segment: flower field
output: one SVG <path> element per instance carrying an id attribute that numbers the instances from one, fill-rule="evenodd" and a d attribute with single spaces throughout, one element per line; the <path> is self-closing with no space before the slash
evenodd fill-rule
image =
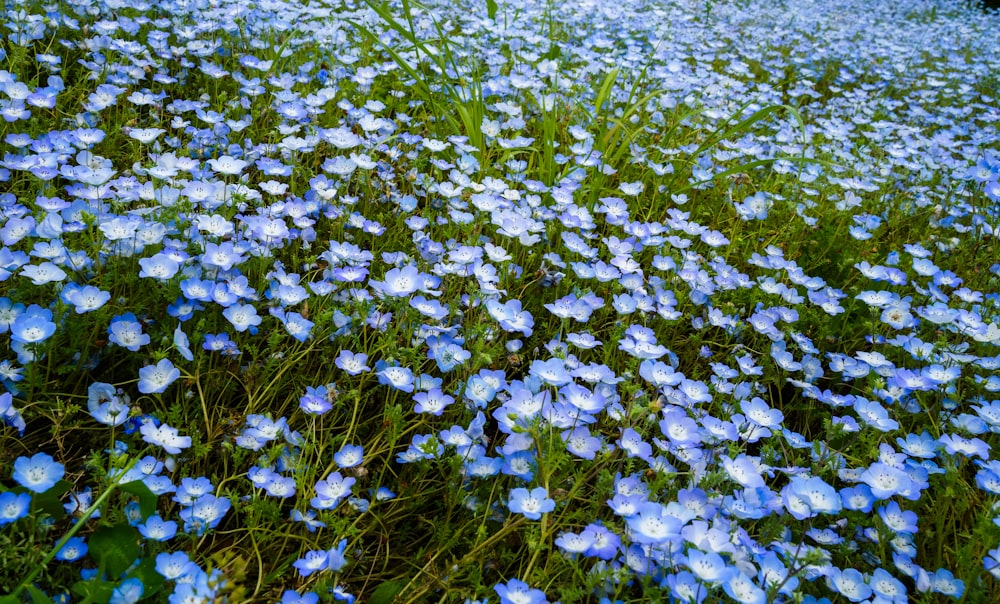
<path id="1" fill-rule="evenodd" d="M 4 3 L 0 62 L 0 604 L 57 602 L 484 603 L 664 602 L 817 603 L 995 602 L 1000 595 L 1000 15 L 960 0 L 653 0 L 556 2 L 533 0 L 129 0 L 16 0 Z"/>

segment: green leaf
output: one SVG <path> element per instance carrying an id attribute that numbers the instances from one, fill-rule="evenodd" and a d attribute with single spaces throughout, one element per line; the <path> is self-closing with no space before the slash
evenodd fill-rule
<path id="1" fill-rule="evenodd" d="M 164 582 L 163 577 L 155 570 L 155 560 L 152 558 L 146 558 L 128 575 L 141 580 L 144 586 L 143 596 L 140 600 L 145 600 L 151 597 L 161 590 Z"/>
<path id="2" fill-rule="evenodd" d="M 52 604 L 52 599 L 47 596 L 46 594 L 36 587 L 32 585 L 27 585 L 26 589 L 32 600 L 33 604 Z M 0 602 L 4 602 L 4 600 L 0 600 Z M 18 600 L 13 600 L 11 601 L 15 602 Z"/>
<path id="3" fill-rule="evenodd" d="M 369 599 L 370 604 L 391 604 L 394 598 L 405 586 L 405 582 L 400 580 L 382 582 L 372 593 Z"/>
<path id="4" fill-rule="evenodd" d="M 66 516 L 65 509 L 61 500 L 62 496 L 73 487 L 73 483 L 65 480 L 60 480 L 52 487 L 44 493 L 38 494 L 28 491 L 20 487 L 12 489 L 13 492 L 26 492 L 30 494 L 32 498 L 32 506 L 34 509 L 45 513 L 57 520 Z"/>
<path id="5" fill-rule="evenodd" d="M 101 527 L 90 536 L 89 543 L 89 553 L 98 563 L 99 567 L 111 577 L 118 578 L 131 566 L 139 554 L 139 533 L 126 522 L 114 525 Z"/>
<path id="6" fill-rule="evenodd" d="M 109 601 L 113 593 L 115 585 L 112 583 L 94 578 L 86 581 L 79 581 L 72 586 L 71 591 L 76 594 L 84 598 L 79 604 L 88 604 L 92 602 L 96 602 L 105 603 Z"/>
<path id="7" fill-rule="evenodd" d="M 486 0 L 487 11 L 489 19 L 494 20 L 496 16 L 498 8 L 498 4 L 497 4 L 496 0 Z"/>
<path id="8" fill-rule="evenodd" d="M 134 481 L 129 483 L 121 484 L 118 488 L 122 491 L 135 495 L 138 499 L 141 513 L 143 521 L 147 520 L 148 518 L 156 513 L 157 496 L 153 493 L 143 481 Z"/>

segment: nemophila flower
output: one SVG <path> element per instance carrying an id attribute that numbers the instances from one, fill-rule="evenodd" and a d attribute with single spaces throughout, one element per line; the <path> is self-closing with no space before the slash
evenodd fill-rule
<path id="1" fill-rule="evenodd" d="M 335 361 L 336 366 L 348 373 L 349 375 L 356 376 L 371 369 L 366 365 L 368 357 L 365 353 L 355 353 L 342 349 Z"/>
<path id="2" fill-rule="evenodd" d="M 23 435 L 26 428 L 26 423 L 19 410 L 14 407 L 13 402 L 13 396 L 10 392 L 6 392 L 0 395 L 0 420 L 5 424 L 15 428 Z M 0 361 L 0 369 L 3 369 L 4 363 Z M 15 382 L 20 380 L 11 380 Z"/>
<path id="3" fill-rule="evenodd" d="M 246 161 L 227 155 L 220 156 L 222 157 L 207 160 L 207 162 L 215 171 L 225 175 L 239 175 L 247 165 Z"/>
<path id="4" fill-rule="evenodd" d="M 205 350 L 227 354 L 234 356 L 239 353 L 235 343 L 226 332 L 218 334 L 205 334 L 202 346 Z"/>
<path id="5" fill-rule="evenodd" d="M 72 562 L 78 560 L 87 554 L 88 550 L 88 546 L 82 538 L 74 536 L 70 538 L 56 554 L 54 559 L 67 562 Z"/>
<path id="6" fill-rule="evenodd" d="M 977 456 L 985 460 L 991 459 L 989 454 L 990 448 L 989 444 L 978 438 L 967 439 L 955 434 L 946 434 L 941 436 L 938 440 L 948 454 L 953 455 L 960 454 L 969 457 Z"/>
<path id="7" fill-rule="evenodd" d="M 538 589 L 532 588 L 527 584 L 517 579 L 511 579 L 505 584 L 498 584 L 493 587 L 500 599 L 500 604 L 546 604 L 548 601 L 544 592 Z"/>
<path id="8" fill-rule="evenodd" d="M 192 562 L 186 552 L 182 551 L 172 553 L 162 552 L 156 555 L 155 562 L 155 571 L 165 579 L 175 581 L 185 577 L 189 577 L 200 570 L 196 563 Z"/>
<path id="9" fill-rule="evenodd" d="M 930 587 L 933 592 L 942 594 L 957 599 L 961 598 L 964 593 L 965 587 L 964 581 L 956 578 L 950 570 L 942 568 L 936 571 L 930 578 Z"/>
<path id="10" fill-rule="evenodd" d="M 193 353 L 190 349 L 190 345 L 188 337 L 178 324 L 173 333 L 173 345 L 175 349 L 185 360 L 192 362 L 194 359 Z"/>
<path id="11" fill-rule="evenodd" d="M 208 493 L 199 497 L 188 507 L 182 510 L 179 514 L 180 518 L 185 522 L 184 527 L 185 532 L 191 533 L 199 536 L 204 534 L 206 530 L 215 528 L 229 510 L 232 504 L 227 497 L 218 498 Z"/>
<path id="12" fill-rule="evenodd" d="M 882 568 L 876 568 L 869 579 L 869 584 L 877 601 L 887 604 L 906 604 L 909 600 L 907 596 L 907 589 L 904 584 Z"/>
<path id="13" fill-rule="evenodd" d="M 155 365 L 149 365 L 144 367 L 139 370 L 139 375 L 138 390 L 144 394 L 148 394 L 163 393 L 175 381 L 180 377 L 180 371 L 167 359 L 162 359 Z"/>
<path id="14" fill-rule="evenodd" d="M 177 522 L 162 519 L 158 514 L 154 514 L 147 519 L 143 524 L 138 525 L 137 529 L 143 537 L 150 540 L 162 542 L 172 539 L 176 534 L 178 527 Z"/>
<path id="15" fill-rule="evenodd" d="M 49 283 L 62 281 L 68 276 L 60 267 L 51 262 L 44 262 L 37 265 L 29 265 L 22 267 L 20 274 L 25 277 L 31 279 L 33 285 L 39 286 Z"/>
<path id="16" fill-rule="evenodd" d="M 57 462 L 47 453 L 38 453 L 30 457 L 18 457 L 14 462 L 12 479 L 23 487 L 35 493 L 43 493 L 49 490 L 64 476 L 65 470 L 63 465 Z"/>
<path id="17" fill-rule="evenodd" d="M 734 459 L 724 456 L 720 458 L 724 468 L 730 478 L 746 488 L 757 488 L 766 486 L 761 475 L 761 471 L 753 458 L 745 455 L 741 455 Z"/>
<path id="18" fill-rule="evenodd" d="M 304 556 L 293 563 L 293 567 L 299 571 L 299 575 L 303 577 L 307 577 L 316 572 L 322 571 L 327 569 L 329 559 L 328 552 L 324 550 L 314 550 L 306 552 Z"/>
<path id="19" fill-rule="evenodd" d="M 549 498 L 547 490 L 543 487 L 537 487 L 529 491 L 527 488 L 516 488 L 510 491 L 508 498 L 508 508 L 514 513 L 522 514 L 529 519 L 534 520 L 539 520 L 542 514 L 550 512 L 555 509 L 555 501 Z"/>
<path id="20" fill-rule="evenodd" d="M 25 345 L 37 344 L 46 340 L 56 332 L 56 325 L 52 320 L 52 312 L 33 304 L 16 316 L 10 324 L 11 341 Z"/>
<path id="21" fill-rule="evenodd" d="M 213 491 L 214 487 L 210 480 L 205 477 L 199 477 L 195 478 L 185 477 L 181 481 L 172 500 L 184 506 L 190 506 L 200 497 Z"/>
<path id="22" fill-rule="evenodd" d="M 896 533 L 902 533 L 913 534 L 917 532 L 918 517 L 916 513 L 908 510 L 902 510 L 896 501 L 891 501 L 885 506 L 880 506 L 877 511 L 879 516 L 886 525 Z"/>
<path id="23" fill-rule="evenodd" d="M 460 346 L 460 343 L 443 333 L 441 336 L 429 336 L 426 341 L 429 347 L 428 354 L 428 358 L 436 361 L 439 370 L 443 373 L 449 372 L 468 361 L 471 357 L 471 353 Z"/>
<path id="24" fill-rule="evenodd" d="M 352 477 L 344 477 L 338 472 L 334 472 L 325 479 L 318 481 L 315 486 L 316 497 L 311 500 L 310 505 L 317 510 L 324 510 L 337 508 L 340 502 L 350 496 L 352 487 L 357 480 Z"/>
<path id="25" fill-rule="evenodd" d="M 408 368 L 396 365 L 390 365 L 377 368 L 377 372 L 379 383 L 407 393 L 412 393 L 414 389 L 414 376 L 412 371 Z"/>
<path id="26" fill-rule="evenodd" d="M 26 308 L 24 304 L 14 303 L 9 299 L 4 297 L 0 299 L 0 333 L 7 333 L 16 318 L 25 312 Z"/>
<path id="27" fill-rule="evenodd" d="M 145 587 L 142 579 L 135 577 L 131 577 L 124 580 L 112 590 L 111 596 L 109 600 L 109 604 L 136 604 L 143 596 Z"/>
<path id="28" fill-rule="evenodd" d="M 857 395 L 855 399 L 854 409 L 864 423 L 880 431 L 885 432 L 896 430 L 899 426 L 898 422 L 888 416 L 888 411 L 877 402 L 865 399 Z"/>
<path id="29" fill-rule="evenodd" d="M 630 427 L 626 427 L 622 429 L 622 437 L 616 441 L 617 445 L 626 452 L 629 456 L 647 461 L 651 461 L 653 452 L 650 444 L 645 442 L 640 434 Z"/>
<path id="30" fill-rule="evenodd" d="M 872 591 L 870 587 L 866 582 L 863 575 L 856 569 L 847 569 L 843 570 L 833 567 L 826 572 L 826 580 L 827 584 L 832 591 L 841 595 L 852 602 L 860 602 L 866 600 L 871 597 Z"/>
<path id="31" fill-rule="evenodd" d="M 64 300 L 68 303 L 74 305 L 76 314 L 81 314 L 99 309 L 110 300 L 111 294 L 91 285 L 82 286 L 77 286 L 74 284 L 68 284 L 64 289 L 61 295 Z"/>
<path id="32" fill-rule="evenodd" d="M 700 584 L 693 574 L 687 571 L 682 571 L 677 573 L 671 574 L 666 576 L 665 581 L 661 582 L 661 587 L 669 587 L 671 595 L 679 602 L 687 604 L 702 604 L 705 600 L 709 591 L 704 585 Z"/>
<path id="33" fill-rule="evenodd" d="M 161 252 L 151 257 L 139 259 L 139 264 L 141 268 L 139 275 L 140 278 L 152 278 L 161 281 L 167 281 L 176 275 L 181 265 L 167 253 Z"/>
<path id="34" fill-rule="evenodd" d="M 319 601 L 319 596 L 313 592 L 308 591 L 301 594 L 297 591 L 293 590 L 286 590 L 283 594 L 280 604 L 317 604 Z"/>
<path id="35" fill-rule="evenodd" d="M 717 585 L 727 580 L 739 571 L 734 567 L 728 566 L 725 560 L 716 552 L 705 553 L 697 549 L 688 549 L 687 554 L 687 565 L 695 576 L 700 580 L 710 584 Z"/>
<path id="36" fill-rule="evenodd" d="M 311 510 L 307 510 L 303 512 L 297 509 L 293 509 L 290 513 L 290 520 L 297 522 L 302 522 L 306 527 L 309 532 L 314 532 L 319 528 L 324 528 L 327 526 L 325 522 L 318 520 L 315 512 Z"/>
<path id="37" fill-rule="evenodd" d="M 127 313 L 114 317 L 111 321 L 108 329 L 109 339 L 110 342 L 134 352 L 138 351 L 140 347 L 150 342 L 150 337 L 142 332 L 142 325 L 133 313 Z"/>
<path id="38" fill-rule="evenodd" d="M 740 604 L 764 604 L 767 600 L 767 596 L 766 592 L 755 584 L 751 578 L 741 571 L 737 571 L 734 575 L 727 580 L 723 585 L 723 589 L 727 595 Z"/>
<path id="39" fill-rule="evenodd" d="M 1000 548 L 989 550 L 983 560 L 984 568 L 995 578 L 1000 579 Z"/>
<path id="40" fill-rule="evenodd" d="M 28 493 L 15 493 L 11 491 L 0 493 L 0 528 L 27 516 L 30 507 L 31 497 Z"/>
<path id="41" fill-rule="evenodd" d="M 834 488 L 818 477 L 805 478 L 795 475 L 782 490 L 782 500 L 786 509 L 795 519 L 802 520 L 812 517 L 818 514 L 833 514 L 839 512 L 842 505 L 841 496 Z"/>
<path id="42" fill-rule="evenodd" d="M 88 410 L 96 421 L 109 426 L 117 426 L 122 424 L 127 420 L 131 410 L 127 403 L 127 397 L 120 396 L 118 391 L 110 384 L 97 382 L 88 387 Z"/>
<path id="43" fill-rule="evenodd" d="M 683 522 L 678 518 L 668 512 L 667 508 L 657 502 L 645 501 L 637 506 L 634 513 L 628 516 L 626 520 L 633 541 L 640 544 L 649 545 L 664 545 L 679 538 Z"/>
<path id="44" fill-rule="evenodd" d="M 189 448 L 192 443 L 191 437 L 185 436 L 180 436 L 178 430 L 165 424 L 159 426 L 155 426 L 151 423 L 146 423 L 141 426 L 140 431 L 144 441 L 155 446 L 161 447 L 168 453 L 172 455 L 176 455 L 180 454 L 182 449 Z"/>
<path id="45" fill-rule="evenodd" d="M 255 328 L 262 323 L 262 318 L 258 315 L 255 307 L 251 304 L 234 304 L 223 310 L 223 315 L 238 332 L 244 332 L 248 330 L 255 334 Z"/>
<path id="46" fill-rule="evenodd" d="M 443 413 L 446 408 L 455 402 L 455 399 L 438 388 L 434 388 L 426 392 L 419 392 L 413 395 L 413 399 L 416 404 L 413 410 L 417 413 L 428 413 L 432 415 L 439 416 Z"/>
<path id="47" fill-rule="evenodd" d="M 867 514 L 871 511 L 876 499 L 872 493 L 871 488 L 866 484 L 862 483 L 851 487 L 844 488 L 840 492 L 843 507 L 850 510 L 861 511 Z"/>
<path id="48" fill-rule="evenodd" d="M 555 539 L 554 544 L 568 554 L 573 555 L 582 554 L 594 546 L 594 537 L 593 533 L 581 533 L 563 532 Z"/>
<path id="49" fill-rule="evenodd" d="M 332 404 L 329 398 L 329 392 L 325 386 L 320 386 L 316 387 L 306 387 L 306 393 L 299 399 L 299 405 L 302 410 L 308 414 L 313 415 L 322 415 L 332 409 Z"/>
<path id="50" fill-rule="evenodd" d="M 872 496 L 878 499 L 887 499 L 897 494 L 909 494 L 915 486 L 910 476 L 903 470 L 893 467 L 882 462 L 875 462 L 862 472 L 860 478 L 871 490 Z"/>
<path id="51" fill-rule="evenodd" d="M 201 257 L 201 261 L 203 266 L 208 269 L 214 269 L 222 271 L 229 271 L 236 265 L 245 261 L 246 259 L 231 241 L 225 241 L 220 244 L 210 242 L 205 244 L 205 250 Z"/>
<path id="52" fill-rule="evenodd" d="M 408 265 L 401 268 L 393 268 L 386 273 L 382 281 L 369 280 L 369 285 L 375 290 L 386 296 L 395 297 L 407 297 L 423 287 L 424 277 L 415 265 Z"/>
<path id="53" fill-rule="evenodd" d="M 362 446 L 348 445 L 344 445 L 334 456 L 334 460 L 342 469 L 351 468 L 361 464 L 364 459 Z"/>
<path id="54" fill-rule="evenodd" d="M 565 365 L 565 361 L 557 357 L 545 361 L 537 360 L 532 361 L 529 371 L 530 375 L 535 376 L 543 382 L 553 386 L 563 386 L 570 383 L 572 379 Z"/>
<path id="55" fill-rule="evenodd" d="M 281 498 L 287 498 L 293 496 L 296 491 L 296 486 L 294 478 L 280 475 L 276 473 L 272 473 L 269 478 L 263 486 L 264 490 L 269 496 Z"/>

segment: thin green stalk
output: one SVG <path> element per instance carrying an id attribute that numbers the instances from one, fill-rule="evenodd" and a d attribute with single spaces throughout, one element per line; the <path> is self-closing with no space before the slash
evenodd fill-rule
<path id="1" fill-rule="evenodd" d="M 87 510 L 84 514 L 54 546 L 42 561 L 23 579 L 9 596 L 0 601 L 4 604 L 16 602 L 20 602 L 20 595 L 44 569 L 72 537 L 76 535 L 90 517 L 99 510 L 104 503 L 121 483 L 117 481 L 111 484 L 108 488 Z M 119 477 L 123 477 L 142 459 L 136 456 L 121 473 Z"/>

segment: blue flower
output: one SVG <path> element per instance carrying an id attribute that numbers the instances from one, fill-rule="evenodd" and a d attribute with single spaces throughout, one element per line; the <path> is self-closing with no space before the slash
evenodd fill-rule
<path id="1" fill-rule="evenodd" d="M 139 377 L 138 388 L 141 393 L 148 394 L 163 393 L 175 381 L 180 377 L 180 371 L 167 359 L 162 359 L 155 365 L 145 366 L 139 370 Z"/>
<path id="2" fill-rule="evenodd" d="M 696 549 L 689 549 L 687 553 L 687 564 L 691 571 L 698 579 L 707 583 L 717 585 L 728 580 L 739 571 L 734 567 L 728 566 L 723 558 L 716 552 L 706 553 Z"/>
<path id="3" fill-rule="evenodd" d="M 369 285 L 375 290 L 387 296 L 396 297 L 406 297 L 423 288 L 424 277 L 415 265 L 408 265 L 401 268 L 394 268 L 389 270 L 382 281 L 369 280 Z"/>
<path id="4" fill-rule="evenodd" d="M 13 396 L 10 392 L 6 392 L 0 395 L 0 419 L 6 424 L 15 428 L 23 435 L 26 427 L 26 423 L 19 411 L 13 404 Z M 0 362 L 0 369 L 4 363 Z"/>
<path id="5" fill-rule="evenodd" d="M 231 502 L 226 497 L 218 498 L 210 494 L 205 494 L 197 498 L 189 507 L 181 510 L 179 516 L 185 522 L 184 531 L 200 536 L 204 534 L 206 530 L 216 527 L 232 506 Z"/>
<path id="6" fill-rule="evenodd" d="M 930 586 L 932 591 L 938 593 L 957 599 L 961 598 L 964 592 L 965 584 L 962 580 L 956 579 L 949 569 L 940 568 L 930 577 Z"/>
<path id="7" fill-rule="evenodd" d="M 348 350 L 341 350 L 335 361 L 336 366 L 348 373 L 349 375 L 356 376 L 371 369 L 366 365 L 368 357 L 365 353 L 354 353 Z"/>
<path id="8" fill-rule="evenodd" d="M 669 513 L 665 507 L 658 503 L 648 501 L 644 501 L 635 508 L 635 513 L 627 517 L 626 520 L 634 542 L 639 544 L 652 545 L 663 545 L 679 538 L 683 522 L 675 516 Z"/>
<path id="9" fill-rule="evenodd" d="M 818 477 L 804 478 L 796 475 L 782 490 L 782 500 L 786 509 L 796 519 L 803 520 L 821 513 L 832 514 L 840 511 L 842 504 L 840 495 L 834 488 Z"/>
<path id="10" fill-rule="evenodd" d="M 304 556 L 298 559 L 293 563 L 293 567 L 297 569 L 301 577 L 307 577 L 316 572 L 326 570 L 328 566 L 329 556 L 328 552 L 324 550 L 312 550 L 307 552 Z"/>
<path id="11" fill-rule="evenodd" d="M 543 487 L 536 487 L 530 491 L 525 488 L 516 488 L 511 491 L 508 498 L 508 507 L 512 512 L 521 514 L 532 520 L 537 520 L 541 519 L 542 514 L 550 512 L 555 509 L 555 501 L 549 498 L 547 490 Z"/>
<path id="12" fill-rule="evenodd" d="M 167 580 L 176 580 L 192 576 L 200 570 L 196 564 L 191 561 L 187 553 L 183 551 L 179 551 L 172 553 L 163 552 L 156 555 L 155 562 L 155 568 L 157 572 Z"/>
<path id="13" fill-rule="evenodd" d="M 227 307 L 223 312 L 224 317 L 231 323 L 238 332 L 244 332 L 250 329 L 251 333 L 255 333 L 254 328 L 261 324 L 262 320 L 254 306 L 250 304 L 241 305 L 239 304 L 234 304 Z"/>
<path id="14" fill-rule="evenodd" d="M 493 587 L 500 598 L 500 604 L 546 604 L 548 601 L 544 592 L 538 589 L 531 588 L 529 585 L 517 579 L 511 579 L 505 584 L 498 584 Z"/>
<path id="15" fill-rule="evenodd" d="M 55 555 L 55 559 L 67 562 L 73 562 L 83 557 L 88 551 L 88 547 L 82 538 L 76 537 L 71 537 Z"/>
<path id="16" fill-rule="evenodd" d="M 737 571 L 729 580 L 723 584 L 723 588 L 726 594 L 741 604 L 764 604 L 767 600 L 767 594 L 753 582 L 751 578 L 741 571 Z"/>
<path id="17" fill-rule="evenodd" d="M 142 579 L 136 577 L 132 577 L 124 580 L 113 590 L 108 604 L 135 604 L 141 599 L 144 592 L 144 585 Z"/>
<path id="18" fill-rule="evenodd" d="M 63 478 L 65 471 L 63 465 L 58 463 L 49 455 L 45 453 L 37 453 L 30 458 L 21 456 L 14 461 L 14 472 L 12 478 L 20 485 L 35 493 L 44 493 L 53 487 L 57 482 Z"/>
<path id="19" fill-rule="evenodd" d="M 0 493 L 0 527 L 14 522 L 28 515 L 31 500 L 31 496 L 26 493 L 15 493 L 11 491 Z"/>
<path id="20" fill-rule="evenodd" d="M 108 329 L 109 339 L 110 342 L 134 352 L 138 351 L 140 347 L 150 342 L 150 337 L 142 332 L 142 325 L 133 313 L 125 313 L 127 314 L 117 316 L 112 319 Z"/>
<path id="21" fill-rule="evenodd" d="M 888 527 L 896 533 L 915 534 L 917 531 L 918 517 L 915 512 L 907 510 L 902 510 L 896 501 L 891 501 L 885 506 L 879 507 L 877 511 L 879 516 Z"/>
<path id="22" fill-rule="evenodd" d="M 317 510 L 327 510 L 336 508 L 344 499 L 351 495 L 351 489 L 356 480 L 355 478 L 342 476 L 339 472 L 335 472 L 325 479 L 318 481 L 315 486 L 316 497 L 311 500 L 310 505 Z"/>
<path id="23" fill-rule="evenodd" d="M 319 600 L 319 596 L 313 592 L 308 591 L 302 594 L 294 590 L 287 590 L 282 595 L 281 604 L 317 604 Z"/>
<path id="24" fill-rule="evenodd" d="M 835 592 L 840 594 L 852 602 L 860 602 L 868 599 L 871 595 L 872 591 L 869 585 L 865 581 L 863 576 L 857 569 L 849 569 L 843 570 L 833 567 L 827 573 L 826 577 L 827 585 Z"/>
<path id="25" fill-rule="evenodd" d="M 299 406 L 304 412 L 310 415 L 323 415 L 332 409 L 332 404 L 329 399 L 329 394 L 326 386 L 319 386 L 317 387 L 306 387 L 306 393 L 299 399 Z"/>
<path id="26" fill-rule="evenodd" d="M 140 278 L 152 278 L 161 281 L 167 281 L 176 275 L 180 267 L 179 263 L 163 251 L 149 258 L 143 258 L 138 261 L 141 268 L 139 275 Z"/>
<path id="27" fill-rule="evenodd" d="M 433 388 L 426 392 L 419 392 L 413 395 L 413 399 L 416 404 L 413 410 L 417 413 L 428 413 L 435 416 L 440 416 L 446 408 L 455 402 L 454 398 L 449 395 L 444 393 L 440 388 Z"/>
<path id="28" fill-rule="evenodd" d="M 40 343 L 54 334 L 57 326 L 52 320 L 52 312 L 33 304 L 15 317 L 10 325 L 11 340 L 17 343 L 28 345 Z"/>
<path id="29" fill-rule="evenodd" d="M 292 521 L 300 522 L 304 523 L 309 532 L 314 532 L 319 528 L 324 528 L 328 525 L 324 522 L 317 520 L 316 512 L 309 510 L 302 512 L 297 509 L 293 509 L 290 513 L 290 517 Z"/>
<path id="30" fill-rule="evenodd" d="M 182 449 L 191 447 L 192 442 L 191 438 L 187 436 L 180 436 L 177 429 L 164 424 L 157 427 L 152 423 L 146 423 L 141 426 L 140 431 L 144 441 L 153 445 L 162 447 L 168 453 L 172 455 L 180 454 Z"/>
<path id="31" fill-rule="evenodd" d="M 386 365 L 380 361 L 381 366 L 377 368 L 378 379 L 379 383 L 407 393 L 412 393 L 414 389 L 414 376 L 412 371 L 408 368 L 396 365 Z"/>
<path id="32" fill-rule="evenodd" d="M 157 514 L 154 514 L 147 519 L 145 523 L 138 525 L 138 530 L 143 537 L 150 540 L 161 542 L 166 541 L 173 538 L 176 534 L 178 527 L 177 523 L 173 521 L 166 521 Z"/>
<path id="33" fill-rule="evenodd" d="M 81 286 L 75 286 L 75 284 L 68 284 L 64 289 L 61 295 L 66 302 L 75 306 L 75 312 L 81 314 L 99 309 L 110 300 L 111 294 L 96 287 L 91 285 Z"/>

